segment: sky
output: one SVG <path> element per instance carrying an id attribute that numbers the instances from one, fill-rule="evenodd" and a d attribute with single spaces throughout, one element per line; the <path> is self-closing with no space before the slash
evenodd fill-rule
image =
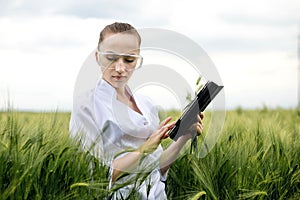
<path id="1" fill-rule="evenodd" d="M 148 28 L 160 28 L 175 31 L 186 36 L 201 46 L 213 62 L 218 71 L 224 85 L 226 108 L 233 109 L 240 107 L 250 109 L 261 108 L 265 106 L 272 108 L 294 108 L 298 105 L 299 77 L 299 70 L 297 38 L 300 34 L 300 0 L 259 0 L 245 1 L 231 0 L 227 1 L 171 0 L 160 1 L 156 0 L 142 1 L 134 0 L 130 1 L 88 0 L 45 1 L 29 0 L 0 0 L 0 109 L 4 109 L 9 104 L 17 109 L 42 111 L 49 110 L 71 110 L 72 106 L 74 85 L 82 65 L 88 56 L 96 48 L 99 33 L 105 25 L 117 21 L 127 22 L 139 29 Z M 161 101 L 162 106 L 171 106 L 159 94 L 156 100 Z"/>

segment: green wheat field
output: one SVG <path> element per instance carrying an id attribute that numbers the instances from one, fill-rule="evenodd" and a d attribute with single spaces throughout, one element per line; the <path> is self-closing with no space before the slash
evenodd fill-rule
<path id="1" fill-rule="evenodd" d="M 169 199 L 295 199 L 300 199 L 300 111 L 296 109 L 292 110 L 284 110 L 280 109 L 244 110 L 240 108 L 233 111 L 227 111 L 223 130 L 217 143 L 209 154 L 203 158 L 199 158 L 196 153 L 187 153 L 180 156 L 172 166 L 169 172 L 166 184 L 166 191 Z M 68 129 L 70 113 L 55 112 L 51 113 L 27 113 L 9 110 L 0 112 L 0 199 L 101 199 L 108 198 L 114 191 L 108 191 L 108 168 L 104 166 L 95 158 L 88 153 L 81 150 L 78 144 L 69 138 Z M 169 111 L 166 115 L 172 115 L 175 120 L 181 114 L 176 111 Z M 206 128 L 209 123 L 209 113 L 206 113 L 204 121 Z M 128 199 L 135 199 L 134 192 Z M 197 144 L 201 145 L 201 136 Z M 164 140 L 164 146 L 170 140 Z"/>

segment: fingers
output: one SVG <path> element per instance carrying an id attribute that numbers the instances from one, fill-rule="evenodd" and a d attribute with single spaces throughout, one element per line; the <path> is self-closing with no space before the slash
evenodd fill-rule
<path id="1" fill-rule="evenodd" d="M 202 121 L 204 117 L 204 114 L 205 113 L 201 112 L 197 115 L 199 116 Z"/>
<path id="2" fill-rule="evenodd" d="M 152 134 L 147 140 L 139 149 L 140 152 L 153 152 L 161 142 L 161 140 L 166 138 L 169 137 L 168 132 L 170 129 L 174 127 L 175 123 L 176 122 L 172 122 L 167 124 L 170 120 L 172 118 L 168 118 L 162 123 L 167 123 L 159 128 L 154 132 Z"/>
<path id="3" fill-rule="evenodd" d="M 203 129 L 203 124 L 198 122 L 197 125 L 197 134 L 198 136 L 202 134 L 200 133 L 202 133 L 204 128 Z"/>
<path id="4" fill-rule="evenodd" d="M 200 112 L 199 115 L 201 119 L 202 121 L 204 117 L 204 113 L 202 112 Z"/>
<path id="5" fill-rule="evenodd" d="M 202 124 L 202 120 L 200 115 L 198 113 L 197 118 L 197 122 L 201 124 Z"/>
<path id="6" fill-rule="evenodd" d="M 204 126 L 202 120 L 204 117 L 204 116 L 203 112 L 200 112 L 197 116 L 197 122 L 195 123 L 196 127 L 195 126 L 197 133 L 198 136 L 201 135 L 202 131 L 203 133 Z"/>
<path id="7" fill-rule="evenodd" d="M 170 117 L 168 117 L 160 123 L 159 128 L 163 127 L 165 125 L 169 122 L 171 122 L 169 121 L 173 118 L 169 116 Z"/>
<path id="8" fill-rule="evenodd" d="M 168 126 L 170 125 L 166 125 L 164 126 L 163 126 L 159 128 L 154 132 L 152 134 L 150 137 L 158 137 L 160 138 L 169 130 Z"/>
<path id="9" fill-rule="evenodd" d="M 170 123 L 165 125 L 161 128 L 163 129 L 161 135 L 162 136 L 161 139 L 165 139 L 165 138 L 169 137 L 168 131 L 173 128 L 176 122 L 172 122 Z"/>
<path id="10" fill-rule="evenodd" d="M 163 126 L 168 128 L 168 130 L 174 127 L 174 126 L 176 122 L 172 122 Z"/>

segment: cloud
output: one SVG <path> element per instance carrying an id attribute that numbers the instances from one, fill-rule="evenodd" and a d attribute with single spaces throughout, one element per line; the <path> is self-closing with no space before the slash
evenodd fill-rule
<path id="1" fill-rule="evenodd" d="M 237 24 L 241 24 L 250 26 L 253 25 L 257 26 L 258 25 L 270 27 L 270 26 L 281 27 L 285 27 L 299 25 L 300 21 L 300 13 L 299 15 L 300 2 L 297 0 L 291 0 L 287 1 L 283 0 L 270 1 L 266 0 L 264 1 L 253 1 L 245 2 L 241 1 L 237 2 L 232 7 L 221 13 L 219 15 L 226 23 Z"/>
<path id="2" fill-rule="evenodd" d="M 285 107 L 296 105 L 297 61 L 296 53 L 297 47 L 297 36 L 299 32 L 299 0 L 259 1 L 244 1 L 232 0 L 224 2 L 216 1 L 198 1 L 194 0 L 180 1 L 162 1 L 156 0 L 146 1 L 94 0 L 77 0 L 55 1 L 45 0 L 41 1 L 33 0 L 0 0 L 0 38 L 0 66 L 0 73 L 1 87 L 9 86 L 15 94 L 16 100 L 22 108 L 32 107 L 36 104 L 33 98 L 39 95 L 41 99 L 47 99 L 48 94 L 52 94 L 51 100 L 47 101 L 48 106 L 56 106 L 58 99 L 70 106 L 72 99 L 71 95 L 76 74 L 88 54 L 95 48 L 100 30 L 107 24 L 116 21 L 123 21 L 131 23 L 138 28 L 153 27 L 169 29 L 185 35 L 196 42 L 204 48 L 218 68 L 225 86 L 225 91 L 228 96 L 227 105 L 232 108 L 238 105 L 252 107 L 261 106 L 263 102 L 268 103 L 273 106 L 278 105 Z M 260 87 L 263 83 L 265 87 Z"/>
<path id="3" fill-rule="evenodd" d="M 136 0 L 128 1 L 125 2 L 121 0 L 79 0 L 75 1 L 71 0 L 60 1 L 54 2 L 50 0 L 36 1 L 38 0 L 13 0 L 9 1 L 1 0 L 0 16 L 13 17 L 32 17 L 52 15 L 52 16 L 59 15 L 69 16 L 84 19 L 94 18 L 128 22 L 134 22 L 133 24 L 137 26 L 162 26 L 167 24 L 170 11 L 169 11 L 160 8 L 170 7 L 170 2 L 163 2 L 155 0 L 150 2 L 146 1 L 144 2 Z"/>
<path id="4" fill-rule="evenodd" d="M 99 18 L 132 23 L 135 27 L 142 26 L 140 27 L 151 26 L 163 26 L 169 23 L 168 14 L 172 11 L 161 9 L 170 6 L 169 2 L 165 3 L 161 1 L 140 1 L 136 0 L 128 1 L 124 2 L 123 0 L 113 0 L 115 1 L 107 0 L 98 1 L 92 0 L 82 0 L 80 1 L 71 1 L 68 5 L 63 7 L 55 12 L 55 14 L 76 16 L 77 17 L 85 19 L 90 18 Z"/>
<path id="5" fill-rule="evenodd" d="M 102 1 L 88 0 L 80 0 L 76 1 L 70 0 L 60 1 L 54 2 L 50 0 L 39 1 L 35 0 L 18 0 L 6 1 L 2 0 L 0 9 L 2 16 L 30 16 L 53 15 L 68 15 L 75 16 L 81 18 L 107 18 L 129 15 L 136 12 L 136 10 L 140 4 L 139 1 L 130 1 L 125 4 L 118 1 L 100 0 Z M 133 12 L 127 12 L 130 8 Z M 134 5 L 137 5 L 136 9 Z"/>
<path id="6" fill-rule="evenodd" d="M 127 1 L 125 4 L 124 1 L 116 1 L 104 0 L 100 1 L 88 0 L 83 0 L 79 1 L 69 1 L 67 5 L 61 8 L 56 11 L 57 14 L 71 15 L 82 18 L 104 18 L 108 19 L 115 18 L 127 18 L 131 19 L 139 13 L 139 8 L 141 5 L 141 1 L 134 0 L 132 1 Z"/>
<path id="7" fill-rule="evenodd" d="M 219 16 L 227 23 L 232 24 L 241 24 L 250 26 L 255 25 L 255 26 L 259 25 L 264 26 L 268 26 L 283 27 L 281 28 L 292 26 L 299 25 L 300 20 L 300 16 L 298 13 L 296 14 L 285 16 L 277 16 L 275 15 L 269 16 L 266 14 L 262 16 L 262 15 L 249 14 L 241 13 L 226 13 Z M 299 7 L 300 9 L 300 4 Z"/>
<path id="8" fill-rule="evenodd" d="M 247 53 L 260 52 L 273 51 L 275 50 L 280 51 L 284 51 L 288 52 L 295 51 L 296 42 L 296 28 L 294 33 L 287 33 L 285 37 L 280 37 L 272 36 L 270 31 L 269 34 L 271 35 L 269 36 L 258 38 L 253 37 L 249 36 L 247 37 L 233 34 L 231 37 L 226 37 L 218 36 L 213 38 L 209 38 L 203 37 L 196 40 L 203 44 L 209 52 L 242 52 Z"/>
<path id="9" fill-rule="evenodd" d="M 1 0 L 0 16 L 8 16 L 12 17 L 19 16 L 39 16 L 43 15 L 50 14 L 62 5 L 62 3 L 58 3 L 52 4 L 54 3 L 49 0 L 42 1 L 30 0 L 13 0 L 9 1 Z"/>

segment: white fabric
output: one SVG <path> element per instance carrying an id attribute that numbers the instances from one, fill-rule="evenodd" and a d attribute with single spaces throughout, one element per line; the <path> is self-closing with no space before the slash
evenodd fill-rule
<path id="1" fill-rule="evenodd" d="M 112 162 L 116 155 L 120 157 L 125 155 L 127 149 L 136 149 L 147 140 L 147 139 L 159 125 L 159 121 L 157 109 L 148 97 L 137 94 L 133 94 L 134 99 L 142 114 L 138 113 L 116 99 L 116 91 L 111 85 L 101 78 L 94 89 L 77 98 L 74 99 L 74 104 L 70 122 L 70 132 L 71 136 L 80 139 L 83 149 L 89 151 L 108 165 L 111 166 Z M 139 187 L 138 190 L 143 199 L 166 199 L 165 186 L 161 181 L 165 181 L 166 177 L 161 175 L 160 173 L 158 160 L 163 150 L 160 145 L 155 151 L 144 158 L 137 171 L 147 171 L 151 173 Z M 134 185 L 130 185 L 119 190 L 113 198 L 117 199 L 121 196 L 126 197 Z M 134 173 L 119 180 L 116 184 L 125 183 L 127 179 L 134 177 Z M 151 187 L 149 194 L 147 196 L 147 188 L 150 183 Z M 127 91 L 131 93 L 130 89 L 126 87 Z"/>

